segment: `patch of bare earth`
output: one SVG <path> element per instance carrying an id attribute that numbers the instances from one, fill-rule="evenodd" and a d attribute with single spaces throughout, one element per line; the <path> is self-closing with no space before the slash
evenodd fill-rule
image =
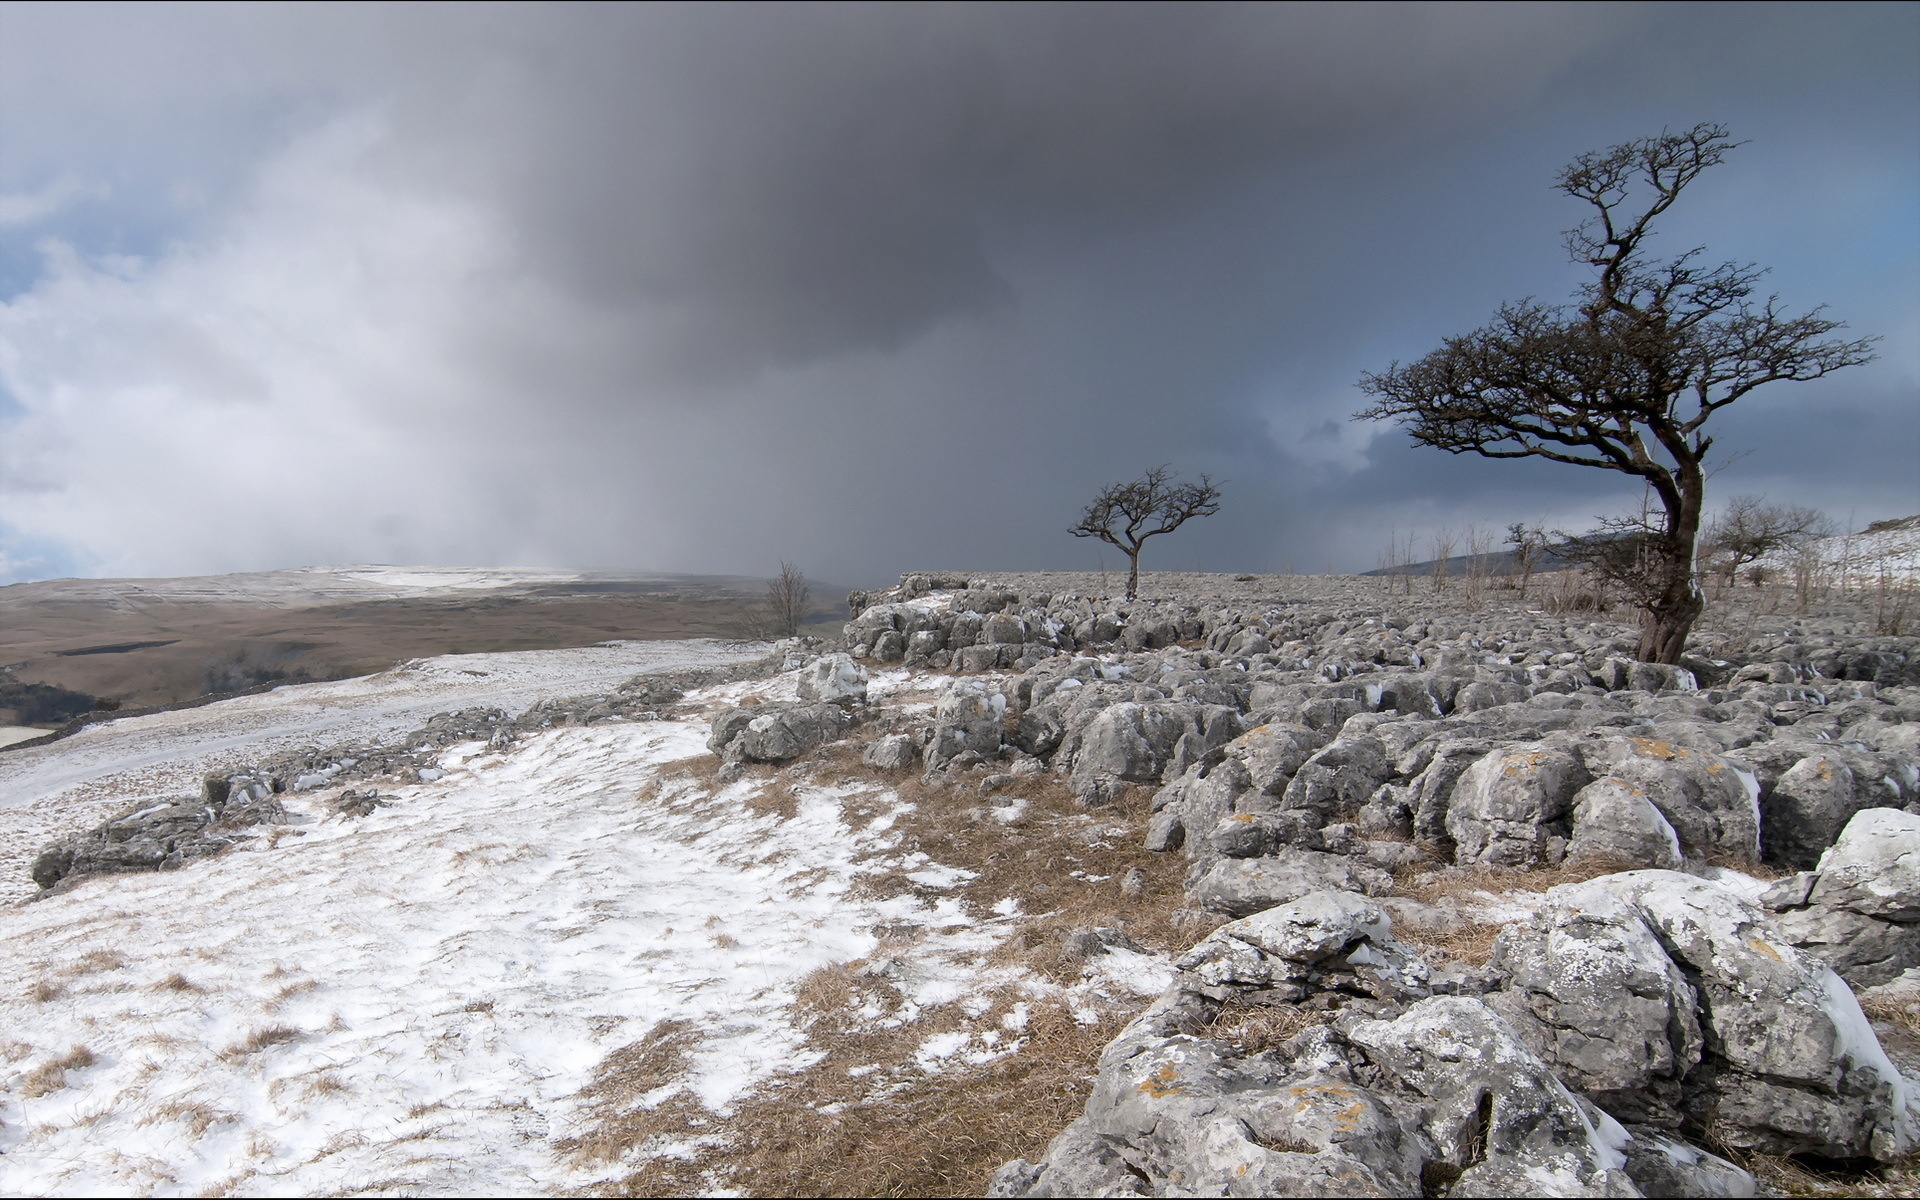
<path id="1" fill-rule="evenodd" d="M 879 863 L 855 885 L 876 899 L 924 888 L 929 897 L 959 898 L 971 919 L 993 923 L 1004 936 L 973 965 L 988 984 L 951 1003 L 915 1004 L 900 986 L 895 961 L 908 958 L 928 931 L 906 924 L 875 928 L 879 943 L 867 958 L 820 968 L 801 983 L 792 1016 L 815 1060 L 714 1113 L 681 1087 L 697 1029 L 657 1027 L 646 1040 L 607 1058 L 588 1096 L 594 1126 L 565 1147 L 585 1160 L 632 1163 L 630 1172 L 594 1190 L 608 1195 L 699 1195 L 723 1188 L 758 1195 L 977 1195 L 996 1166 L 1013 1157 L 1033 1157 L 1084 1108 L 1099 1051 L 1146 1001 L 1091 977 L 1067 935 L 1089 927 L 1119 929 L 1148 951 L 1173 951 L 1193 940 L 1174 923 L 1182 898 L 1182 860 L 1141 850 L 1147 791 L 1120 805 L 1088 811 L 1054 777 L 1031 775 L 982 795 L 979 776 L 932 784 L 913 774 L 883 779 L 860 763 L 855 741 L 830 748 L 798 772 L 751 767 L 745 776 L 761 785 L 750 807 L 786 816 L 799 784 L 878 783 L 841 801 L 849 826 L 892 814 L 895 843 L 876 859 L 916 858 L 972 874 L 953 888 L 933 889 Z M 928 1038 L 962 1032 L 976 1048 L 990 1036 L 1006 1053 L 927 1059 Z M 683 765 L 687 777 L 710 776 L 715 763 L 695 759 Z"/>

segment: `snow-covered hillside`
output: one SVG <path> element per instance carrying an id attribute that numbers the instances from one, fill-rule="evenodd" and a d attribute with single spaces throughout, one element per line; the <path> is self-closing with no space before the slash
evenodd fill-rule
<path id="1" fill-rule="evenodd" d="M 873 780 L 794 785 L 787 812 L 755 811 L 751 777 L 717 789 L 687 765 L 705 751 L 704 718 L 553 728 L 499 752 L 471 742 L 444 754 L 440 779 L 381 791 L 390 803 L 359 819 L 329 812 L 333 788 L 285 795 L 288 808 L 307 819 L 177 872 L 98 878 L 0 914 L 0 1194 L 320 1194 L 395 1190 L 493 1194 L 575 1189 L 631 1173 L 634 1154 L 595 1158 L 568 1151 L 600 1118 L 591 1087 L 605 1061 L 659 1029 L 696 1028 L 684 1069 L 630 1105 L 656 1105 L 680 1092 L 719 1113 L 747 1090 L 814 1060 L 792 1012 L 797 990 L 818 969 L 865 959 L 890 929 L 916 933 L 889 943 L 884 971 L 905 1003 L 874 1020 L 909 1028 L 919 1009 L 961 1003 L 975 1027 L 929 1029 L 913 1055 L 919 1071 L 979 1063 L 1019 1047 L 1025 1010 L 986 998 L 1013 985 L 1038 995 L 1062 990 L 982 960 L 1020 913 L 1015 901 L 984 912 L 947 894 L 969 875 L 898 844 L 899 798 Z M 304 687 L 112 725 L 2 763 L 16 818 L 51 803 L 94 808 L 178 789 L 218 761 L 295 742 L 384 735 L 431 712 L 479 701 L 519 708 L 542 695 L 577 694 L 646 666 L 737 659 L 745 652 L 659 644 L 435 660 L 383 677 Z M 1118 952 L 1083 987 L 1114 989 L 1136 1004 L 1170 977 L 1163 959 Z M 791 696 L 791 676 L 712 688 L 714 701 Z M 10 847 L 3 878 L 16 895 L 25 879 L 20 853 Z M 910 881 L 910 890 L 856 886 L 883 874 Z"/>

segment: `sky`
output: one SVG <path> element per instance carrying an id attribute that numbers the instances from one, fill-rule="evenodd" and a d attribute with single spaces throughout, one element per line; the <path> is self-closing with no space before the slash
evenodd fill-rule
<path id="1" fill-rule="evenodd" d="M 69 576 L 170 576 L 346 562 L 772 574 L 787 559 L 816 579 L 881 584 L 905 569 L 1113 569 L 1117 552 L 1067 534 L 1096 490 L 1158 465 L 1224 482 L 1222 512 L 1147 544 L 1144 568 L 1246 572 L 1372 570 L 1390 542 L 1530 523 L 1575 531 L 1640 500 L 1627 476 L 1554 464 L 1451 456 L 1350 416 L 1368 403 L 1357 380 L 1479 326 L 1506 300 L 1566 300 L 1583 280 L 1560 240 L 1585 214 L 1552 181 L 1576 154 L 1713 120 L 1743 142 L 1662 220 L 1659 248 L 1770 267 L 1765 288 L 1880 340 L 1877 361 L 1811 383 L 1770 385 L 1718 415 L 1712 499 L 1747 493 L 1817 507 L 1853 528 L 1920 508 L 1920 5 L 1634 5 L 33 5 L 0 5 L 0 583 Z"/>

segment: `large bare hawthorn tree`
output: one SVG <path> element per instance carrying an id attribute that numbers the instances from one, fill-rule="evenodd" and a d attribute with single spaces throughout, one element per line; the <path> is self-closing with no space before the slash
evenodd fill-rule
<path id="1" fill-rule="evenodd" d="M 1117 547 L 1128 556 L 1130 567 L 1125 597 L 1130 600 L 1137 598 L 1140 550 L 1148 538 L 1173 531 L 1190 519 L 1218 513 L 1220 489 L 1205 473 L 1194 483 L 1180 483 L 1165 465 L 1147 470 L 1139 480 L 1107 486 L 1096 497 L 1070 532 L 1077 537 L 1093 537 Z"/>
<path id="2" fill-rule="evenodd" d="M 1704 603 L 1694 569 L 1711 437 L 1704 430 L 1712 415 L 1768 382 L 1812 379 L 1871 360 L 1871 341 L 1830 339 L 1844 324 L 1824 318 L 1820 307 L 1798 316 L 1782 312 L 1776 296 L 1755 293 L 1763 271 L 1751 265 L 1703 265 L 1698 247 L 1661 260 L 1647 251 L 1653 223 L 1675 203 L 1683 189 L 1737 145 L 1719 124 L 1705 124 L 1581 155 L 1560 174 L 1557 188 L 1591 206 L 1593 215 L 1566 236 L 1573 261 L 1593 267 L 1596 275 L 1567 307 L 1525 301 L 1503 306 L 1488 326 L 1446 342 L 1421 360 L 1362 377 L 1359 385 L 1377 401 L 1355 419 L 1395 420 L 1421 445 L 1493 458 L 1536 457 L 1623 473 L 1644 480 L 1658 504 L 1642 554 L 1647 576 L 1634 593 L 1644 612 L 1638 656 L 1645 661 L 1676 663 Z"/>

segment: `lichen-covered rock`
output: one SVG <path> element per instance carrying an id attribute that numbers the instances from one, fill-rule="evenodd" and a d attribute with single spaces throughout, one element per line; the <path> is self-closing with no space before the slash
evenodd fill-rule
<path id="1" fill-rule="evenodd" d="M 903 734 L 890 734 L 877 739 L 869 746 L 863 756 L 863 761 L 866 765 L 889 771 L 899 771 L 911 768 L 920 756 L 919 746 L 910 736 Z"/>
<path id="2" fill-rule="evenodd" d="M 1860 811 L 1850 820 L 1834 845 L 1823 854 L 1816 870 L 1776 883 L 1763 897 L 1782 933 L 1797 946 L 1818 957 L 1858 988 L 1885 984 L 1920 963 L 1920 815 L 1883 808 Z"/>
<path id="3" fill-rule="evenodd" d="M 1729 1145 L 1775 1153 L 1810 1153 L 1830 1157 L 1898 1158 L 1920 1145 L 1920 1112 L 1912 1087 L 1890 1063 L 1848 986 L 1823 963 L 1794 946 L 1757 906 L 1710 882 L 1676 872 L 1640 871 L 1605 877 L 1577 887 L 1602 889 L 1632 904 L 1698 993 L 1705 1046 L 1700 1064 L 1687 1076 L 1682 1106 L 1687 1128 L 1712 1131 Z"/>
<path id="4" fill-rule="evenodd" d="M 1509 1024 L 1482 1001 L 1471 997 L 1436 997 L 1417 1003 L 1396 1020 L 1357 1021 L 1344 1032 L 1400 1088 L 1418 1097 L 1417 1120 L 1434 1150 L 1431 1161 L 1459 1171 L 1448 1191 L 1456 1195 L 1633 1195 L 1636 1191 L 1624 1170 L 1627 1133 L 1618 1123 L 1576 1097 L 1524 1044 Z"/>
<path id="5" fill-rule="evenodd" d="M 1574 796 L 1570 839 L 1566 856 L 1571 862 L 1591 858 L 1610 860 L 1626 866 L 1669 869 L 1679 866 L 1683 858 L 1679 838 L 1669 822 L 1638 785 L 1610 776 L 1585 786 Z"/>
<path id="6" fill-rule="evenodd" d="M 1811 867 L 1834 841 L 1855 813 L 1873 803 L 1856 789 L 1854 772 L 1840 755 L 1824 751 L 1801 759 L 1777 778 L 1762 800 L 1762 849 L 1768 859 L 1802 868 Z"/>
<path id="7" fill-rule="evenodd" d="M 1621 737 L 1599 735 L 1582 739 L 1574 747 L 1593 777 L 1613 777 L 1637 787 L 1660 812 L 1678 836 L 1682 853 L 1691 858 L 1754 862 L 1759 861 L 1761 820 L 1758 783 L 1752 774 L 1724 756 L 1657 738 L 1635 736 Z"/>
<path id="8" fill-rule="evenodd" d="M 1002 728 L 1008 701 L 1003 693 L 981 681 L 961 681 L 952 686 L 936 707 L 932 735 L 924 751 L 928 769 L 937 770 L 962 754 L 971 753 L 990 758 L 998 755 L 1002 744 Z"/>
<path id="9" fill-rule="evenodd" d="M 92 875 L 175 869 L 190 861 L 215 854 L 252 835 L 246 831 L 257 824 L 280 825 L 292 822 L 268 780 L 244 775 L 206 779 L 202 797 L 145 803 L 85 832 L 43 848 L 29 866 L 30 877 L 43 889 Z"/>
<path id="10" fill-rule="evenodd" d="M 1600 885 L 1555 887 L 1533 919 L 1507 926 L 1497 939 L 1490 968 L 1504 980 L 1495 1003 L 1533 1050 L 1560 1071 L 1563 1079 L 1622 1120 L 1671 1127 L 1681 1124 L 1681 1082 L 1700 1060 L 1703 1045 L 1697 994 L 1636 906 Z"/>
<path id="11" fill-rule="evenodd" d="M 1572 798 L 1591 778 L 1575 756 L 1542 744 L 1497 750 L 1471 764 L 1453 788 L 1445 819 L 1447 833 L 1455 843 L 1457 863 L 1495 866 L 1526 867 L 1559 863 L 1565 856 L 1571 829 Z"/>
<path id="12" fill-rule="evenodd" d="M 1297 771 L 1323 744 L 1325 738 L 1303 726 L 1282 722 L 1269 722 L 1252 729 L 1225 745 L 1225 755 L 1239 762 L 1246 770 L 1250 786 L 1261 794 L 1277 797 L 1283 794 Z"/>

